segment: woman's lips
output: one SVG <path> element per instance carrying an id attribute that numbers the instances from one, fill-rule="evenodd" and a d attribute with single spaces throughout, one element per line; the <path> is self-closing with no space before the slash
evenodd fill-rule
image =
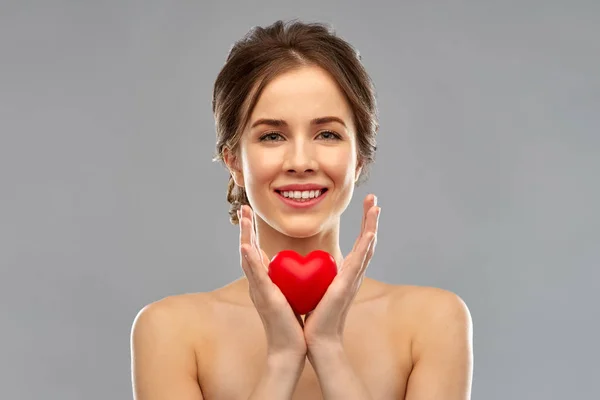
<path id="1" fill-rule="evenodd" d="M 275 191 L 277 195 L 281 200 L 285 204 L 291 207 L 296 208 L 304 209 L 312 207 L 319 203 L 327 194 L 329 190 L 324 189 L 319 196 L 311 199 L 300 201 L 293 200 L 289 198 L 284 197 L 282 193 L 278 191 Z"/>

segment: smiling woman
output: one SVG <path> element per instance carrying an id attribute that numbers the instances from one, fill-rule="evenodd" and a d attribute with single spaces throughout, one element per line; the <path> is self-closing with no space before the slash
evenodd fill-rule
<path id="1" fill-rule="evenodd" d="M 234 45 L 214 85 L 213 108 L 217 130 L 217 160 L 223 161 L 230 174 L 227 196 L 231 223 L 240 225 L 239 253 L 244 277 L 214 291 L 168 297 L 144 307 L 135 319 L 132 332 L 132 362 L 135 399 L 417 399 L 460 400 L 469 399 L 472 373 L 472 338 L 470 313 L 460 297 L 441 289 L 388 284 L 364 277 L 375 248 L 380 211 L 375 195 L 370 194 L 363 200 L 363 218 L 357 239 L 350 253 L 343 256 L 339 241 L 341 216 L 350 202 L 356 186 L 374 159 L 378 123 L 373 85 L 355 50 L 325 25 L 279 21 L 265 28 L 256 28 Z M 286 250 L 307 255 L 317 250 L 330 255 L 338 271 L 315 308 L 303 316 L 293 310 L 281 289 L 268 277 L 269 261 Z"/>
<path id="2" fill-rule="evenodd" d="M 256 223 L 263 236 L 263 249 L 270 255 L 268 243 L 276 243 L 270 236 L 284 235 L 291 238 L 307 238 L 306 249 L 326 246 L 335 252 L 335 243 L 328 246 L 321 236 L 327 232 L 335 231 L 340 215 L 350 202 L 354 188 L 363 166 L 369 162 L 359 156 L 357 136 L 352 108 L 336 81 L 324 68 L 305 62 L 272 78 L 262 91 L 256 103 L 249 114 L 247 126 L 235 144 L 223 147 L 223 158 L 230 171 L 240 201 L 231 203 L 234 210 L 243 204 L 250 204 L 257 216 Z M 320 191 L 320 196 L 303 204 L 290 198 L 310 196 L 310 188 Z M 286 186 L 290 188 L 287 198 L 279 195 L 277 191 Z M 303 212 L 291 212 L 290 207 L 302 208 Z M 374 149 L 366 149 L 362 151 L 371 155 Z M 341 262 L 341 253 L 333 256 Z M 371 139 L 376 132 L 370 132 Z"/>
<path id="3" fill-rule="evenodd" d="M 213 106 L 217 130 L 217 154 L 214 160 L 223 160 L 228 151 L 236 150 L 245 130 L 262 135 L 282 134 L 278 129 L 290 133 L 290 124 L 299 121 L 288 121 L 282 117 L 286 107 L 296 108 L 296 101 L 310 102 L 313 113 L 308 120 L 302 120 L 311 129 L 322 130 L 330 126 L 334 137 L 355 139 L 351 143 L 357 147 L 355 152 L 364 170 L 362 176 L 366 176 L 366 168 L 373 162 L 376 148 L 375 137 L 379 126 L 378 122 L 374 86 L 368 74 L 361 63 L 359 54 L 351 45 L 335 35 L 331 30 L 320 24 L 284 23 L 279 21 L 270 27 L 254 29 L 234 45 L 214 85 Z M 229 183 L 228 200 L 231 204 L 230 215 L 232 223 L 237 224 L 237 211 L 243 204 L 249 204 L 244 186 L 236 185 L 232 176 Z"/>

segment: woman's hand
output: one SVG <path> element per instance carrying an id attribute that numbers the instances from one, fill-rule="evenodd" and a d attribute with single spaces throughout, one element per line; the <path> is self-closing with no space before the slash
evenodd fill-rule
<path id="1" fill-rule="evenodd" d="M 343 344 L 343 334 L 346 317 L 352 302 L 355 297 L 364 278 L 364 274 L 375 249 L 379 215 L 381 208 L 376 206 L 377 202 L 375 195 L 368 195 L 365 199 L 363 205 L 363 220 L 360 234 L 354 245 L 352 250 L 343 261 L 342 265 L 327 291 L 315 309 L 306 315 L 304 322 L 304 335 L 310 356 L 314 349 L 333 347 L 341 348 Z"/>
<path id="2" fill-rule="evenodd" d="M 296 359 L 300 362 L 304 362 L 306 356 L 307 348 L 303 332 L 303 325 L 301 317 L 294 312 L 280 289 L 273 283 L 268 275 L 269 257 L 257 246 L 254 224 L 254 217 L 252 209 L 248 206 L 242 206 L 238 214 L 240 229 L 240 247 L 241 265 L 249 283 L 249 293 L 262 321 L 266 333 L 268 356 L 286 359 Z"/>

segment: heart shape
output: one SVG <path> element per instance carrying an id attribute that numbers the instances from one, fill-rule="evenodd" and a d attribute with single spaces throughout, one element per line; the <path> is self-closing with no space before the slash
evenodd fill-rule
<path id="1" fill-rule="evenodd" d="M 284 295 L 292 308 L 297 314 L 304 315 L 315 309 L 317 305 L 326 292 L 329 286 L 337 274 L 337 268 L 334 258 L 327 252 L 320 250 L 313 251 L 304 257 L 292 250 L 283 250 L 275 255 L 269 265 L 268 274 L 272 281 L 277 285 Z"/>

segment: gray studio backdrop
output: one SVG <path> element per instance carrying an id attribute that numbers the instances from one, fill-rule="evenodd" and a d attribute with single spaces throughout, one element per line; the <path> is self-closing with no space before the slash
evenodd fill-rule
<path id="1" fill-rule="evenodd" d="M 593 1 L 517 1 L 292 2 L 114 1 L 4 1 L 0 7 L 0 317 L 0 399 L 131 399 L 129 333 L 135 314 L 147 303 L 178 293 L 212 290 L 240 277 L 236 228 L 228 224 L 225 194 L 227 175 L 223 166 L 211 162 L 215 138 L 211 107 L 211 87 L 231 45 L 252 27 L 290 18 L 329 22 L 358 49 L 377 86 L 381 120 L 378 157 L 369 182 L 360 188 L 343 218 L 342 249 L 349 250 L 360 226 L 360 202 L 369 191 L 377 194 L 383 209 L 378 249 L 367 275 L 387 282 L 441 287 L 458 293 L 470 307 L 474 322 L 475 369 L 473 399 L 600 399 L 599 375 L 600 181 L 600 3 Z"/>

